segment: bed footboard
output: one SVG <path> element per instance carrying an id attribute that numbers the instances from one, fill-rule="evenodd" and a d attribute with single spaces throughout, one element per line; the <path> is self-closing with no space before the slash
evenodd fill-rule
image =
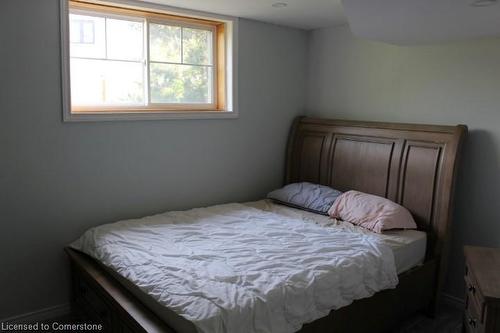
<path id="1" fill-rule="evenodd" d="M 65 249 L 71 261 L 72 289 L 72 311 L 76 318 L 87 323 L 102 324 L 102 332 L 118 333 L 160 332 L 171 333 L 175 332 L 141 303 L 106 272 L 91 258 L 70 248 Z"/>

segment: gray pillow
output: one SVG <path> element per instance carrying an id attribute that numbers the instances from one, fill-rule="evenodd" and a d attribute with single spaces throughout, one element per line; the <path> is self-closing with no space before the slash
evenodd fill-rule
<path id="1" fill-rule="evenodd" d="M 328 211 L 337 197 L 343 193 L 327 186 L 305 182 L 300 183 L 295 183 L 289 184 L 279 189 L 273 191 L 268 194 L 267 197 L 279 203 L 293 207 L 325 215 L 328 215 Z"/>

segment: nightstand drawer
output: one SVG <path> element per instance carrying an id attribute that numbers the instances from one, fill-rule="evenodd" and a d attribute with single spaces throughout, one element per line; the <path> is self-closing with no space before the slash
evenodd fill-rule
<path id="1" fill-rule="evenodd" d="M 474 303 L 475 307 L 476 308 L 481 321 L 483 321 L 484 303 L 484 299 L 482 295 L 477 282 L 476 281 L 468 263 L 466 263 L 466 267 L 464 279 L 465 280 L 466 296 L 468 303 Z"/>
<path id="2" fill-rule="evenodd" d="M 464 246 L 465 264 L 466 302 L 466 306 L 463 318 L 463 326 L 464 332 L 475 333 L 500 333 L 500 249 L 470 246 Z"/>
<path id="3" fill-rule="evenodd" d="M 480 311 L 476 306 L 475 302 L 468 294 L 466 301 L 466 308 L 464 321 L 463 325 L 465 326 L 465 332 L 476 333 L 480 333 L 484 332 L 484 324 L 482 320 L 482 316 Z"/>

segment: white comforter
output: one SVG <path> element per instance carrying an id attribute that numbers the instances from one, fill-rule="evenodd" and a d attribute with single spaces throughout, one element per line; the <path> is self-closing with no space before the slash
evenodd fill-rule
<path id="1" fill-rule="evenodd" d="M 132 282 L 163 305 L 192 322 L 200 332 L 293 332 L 299 330 L 303 324 L 327 315 L 331 310 L 350 304 L 353 300 L 368 297 L 380 290 L 395 287 L 398 281 L 392 250 L 372 236 L 347 232 L 320 226 L 300 219 L 287 217 L 240 204 L 228 204 L 179 212 L 170 212 L 154 216 L 99 226 L 88 231 L 72 246 L 97 259 Z"/>

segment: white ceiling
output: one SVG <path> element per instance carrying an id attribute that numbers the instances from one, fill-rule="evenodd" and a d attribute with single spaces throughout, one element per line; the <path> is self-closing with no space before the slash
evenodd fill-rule
<path id="1" fill-rule="evenodd" d="M 252 19 L 287 26 L 305 29 L 312 29 L 324 27 L 329 27 L 346 23 L 340 0 L 146 0 L 149 2 L 157 3 L 177 7 L 197 10 Z M 271 5 L 276 2 L 282 2 L 288 5 L 283 8 L 275 8 Z"/>
<path id="2" fill-rule="evenodd" d="M 343 0 L 343 7 L 349 23 L 351 31 L 357 36 L 368 39 L 403 45 L 430 43 L 485 37 L 500 36 L 500 2 L 486 7 L 476 7 L 469 5 L 475 0 Z"/>
<path id="3" fill-rule="evenodd" d="M 500 36 L 500 0 L 495 5 L 484 7 L 476 7 L 469 5 L 475 1 L 488 1 L 486 0 L 143 0 L 150 2 L 172 6 L 246 18 L 309 30 L 318 28 L 335 26 L 348 23 L 352 32 L 357 36 L 362 38 L 404 45 L 430 43 L 481 37 Z M 287 7 L 275 8 L 271 5 L 277 2 L 287 3 Z"/>

